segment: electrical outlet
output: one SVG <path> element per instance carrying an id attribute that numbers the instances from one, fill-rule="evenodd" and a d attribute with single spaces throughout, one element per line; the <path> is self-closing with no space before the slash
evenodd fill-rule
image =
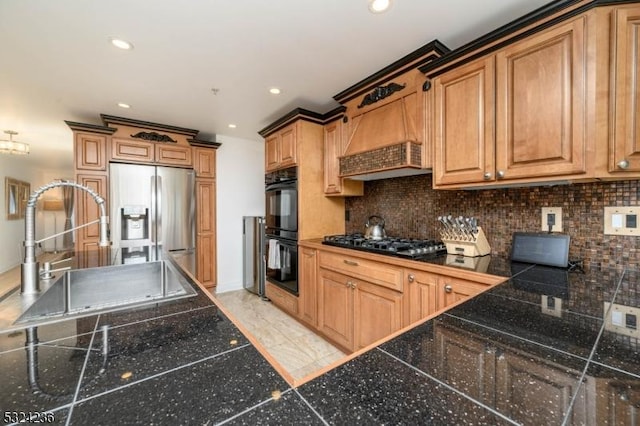
<path id="1" fill-rule="evenodd" d="M 549 231 L 549 225 L 551 225 L 551 232 L 563 232 L 562 219 L 562 207 L 542 207 L 542 214 L 541 229 L 544 231 Z"/>
<path id="2" fill-rule="evenodd" d="M 543 314 L 545 314 L 557 317 L 562 317 L 562 299 L 553 296 L 541 295 L 541 310 Z"/>
<path id="3" fill-rule="evenodd" d="M 620 334 L 635 338 L 640 338 L 640 331 L 638 327 L 638 320 L 640 316 L 640 308 L 617 304 L 611 304 L 607 302 L 604 302 L 605 322 L 605 330 L 611 331 Z"/>
<path id="4" fill-rule="evenodd" d="M 640 211 L 640 207 L 634 206 L 636 207 L 604 207 L 604 234 L 609 235 L 640 235 L 640 225 L 639 221 Z"/>

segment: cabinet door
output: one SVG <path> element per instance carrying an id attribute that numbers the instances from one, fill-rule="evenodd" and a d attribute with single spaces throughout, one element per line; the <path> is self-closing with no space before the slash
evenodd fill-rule
<path id="1" fill-rule="evenodd" d="M 403 298 L 401 292 L 396 291 L 360 280 L 353 280 L 352 285 L 354 296 L 354 350 L 360 349 L 385 337 L 402 328 Z"/>
<path id="2" fill-rule="evenodd" d="M 438 292 L 438 309 L 443 309 L 453 304 L 470 298 L 478 294 L 488 287 L 483 284 L 468 281 L 455 278 L 443 277 L 438 282 L 439 291 Z"/>
<path id="3" fill-rule="evenodd" d="M 216 150 L 209 148 L 195 147 L 193 152 L 194 160 L 194 169 L 197 177 L 202 178 L 215 178 L 216 166 Z"/>
<path id="4" fill-rule="evenodd" d="M 280 164 L 280 151 L 279 134 L 277 133 L 272 135 L 265 139 L 265 171 L 271 171 L 277 169 Z"/>
<path id="5" fill-rule="evenodd" d="M 215 232 L 215 221 L 216 193 L 215 180 L 207 179 L 196 179 L 196 203 L 197 207 L 196 220 L 196 232 L 201 233 L 210 233 Z"/>
<path id="6" fill-rule="evenodd" d="M 346 125 L 340 120 L 326 124 L 324 128 L 324 193 L 327 195 L 358 196 L 363 195 L 363 182 L 350 179 L 344 179 L 339 177 L 340 172 L 339 157 L 343 154 L 346 129 Z"/>
<path id="7" fill-rule="evenodd" d="M 296 125 L 294 124 L 280 131 L 280 167 L 291 166 L 295 165 L 297 162 L 297 156 L 296 141 L 297 143 Z"/>
<path id="8" fill-rule="evenodd" d="M 612 98 L 614 115 L 613 120 L 614 125 L 612 147 L 609 164 L 609 171 L 629 171 L 636 172 L 640 171 L 640 6 L 621 8 L 613 12 L 613 52 L 612 56 L 613 74 Z"/>
<path id="9" fill-rule="evenodd" d="M 496 54 L 497 84 L 496 175 L 498 179 L 518 179 L 582 173 L 586 173 L 586 103 L 587 47 L 586 43 L 587 17 L 583 17 L 531 37 L 507 47 Z"/>
<path id="10" fill-rule="evenodd" d="M 315 326 L 317 322 L 317 252 L 315 249 L 303 248 L 300 253 L 299 296 L 299 304 L 300 318 L 310 325 Z"/>
<path id="11" fill-rule="evenodd" d="M 435 137 L 434 182 L 436 186 L 441 185 L 490 181 L 494 179 L 495 144 L 494 127 L 495 123 L 494 86 L 495 73 L 494 66 L 494 57 L 490 56 L 470 63 L 438 76 L 433 80 L 435 119 L 434 127 Z"/>
<path id="12" fill-rule="evenodd" d="M 405 275 L 406 282 L 405 287 L 407 291 L 405 313 L 405 326 L 413 323 L 427 317 L 437 311 L 438 275 L 422 271 L 406 270 Z"/>
<path id="13" fill-rule="evenodd" d="M 354 319 L 353 304 L 353 291 L 350 286 L 353 279 L 347 276 L 319 268 L 318 293 L 318 330 L 327 337 L 346 349 L 353 350 L 353 323 Z"/>
<path id="14" fill-rule="evenodd" d="M 191 147 L 187 146 L 172 145 L 166 144 L 156 144 L 155 149 L 155 163 L 163 165 L 170 165 L 175 166 L 188 167 L 193 164 L 192 159 Z"/>
<path id="15" fill-rule="evenodd" d="M 77 231 L 76 238 L 76 248 L 79 253 L 83 253 L 79 262 L 84 267 L 91 267 L 104 266 L 108 264 L 108 259 L 109 247 L 98 247 L 99 235 L 99 226 L 97 223 L 82 228 Z M 74 196 L 78 198 L 75 202 L 75 219 L 76 225 L 81 225 L 99 219 L 100 215 L 100 210 L 98 206 L 90 195 L 84 191 L 76 191 Z M 76 182 L 91 189 L 105 199 L 105 207 L 107 214 L 109 213 L 108 201 L 109 196 L 108 187 L 108 180 L 106 174 L 76 174 Z"/>
<path id="16" fill-rule="evenodd" d="M 341 135 L 342 123 L 335 121 L 324 126 L 324 190 L 325 194 L 339 194 L 342 190 L 342 180 L 339 176 L 339 157 L 342 153 L 342 140 Z"/>
<path id="17" fill-rule="evenodd" d="M 196 277 L 201 283 L 207 287 L 212 287 L 216 285 L 216 197 L 216 185 L 215 180 L 198 178 L 196 184 Z"/>
<path id="18" fill-rule="evenodd" d="M 119 139 L 113 138 L 112 140 L 111 159 L 128 162 L 149 163 L 153 163 L 155 155 L 154 143 L 150 142 L 124 139 Z"/>
<path id="19" fill-rule="evenodd" d="M 99 135 L 83 133 L 77 133 L 75 136 L 75 163 L 76 169 L 98 171 L 106 171 L 107 165 L 107 137 L 103 135 Z"/>
<path id="20" fill-rule="evenodd" d="M 196 277 L 200 283 L 206 287 L 214 287 L 216 284 L 216 248 L 215 234 L 211 233 L 199 234 L 196 237 Z"/>

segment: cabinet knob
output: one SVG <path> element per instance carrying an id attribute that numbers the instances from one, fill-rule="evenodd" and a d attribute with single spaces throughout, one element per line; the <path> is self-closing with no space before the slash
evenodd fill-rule
<path id="1" fill-rule="evenodd" d="M 618 168 L 622 169 L 624 170 L 628 168 L 629 166 L 630 165 L 628 160 L 625 159 L 617 163 Z"/>
<path id="2" fill-rule="evenodd" d="M 444 286 L 444 291 L 447 293 L 451 293 L 452 291 L 452 286 L 447 284 L 447 285 Z"/>
<path id="3" fill-rule="evenodd" d="M 483 176 L 484 180 L 490 180 L 492 176 L 493 175 L 489 172 L 485 172 Z"/>
<path id="4" fill-rule="evenodd" d="M 347 281 L 346 283 L 346 287 L 351 288 L 352 288 L 352 283 L 351 281 Z"/>
<path id="5" fill-rule="evenodd" d="M 501 170 L 500 170 L 498 171 L 497 172 L 497 178 L 501 179 L 505 177 L 505 172 Z"/>
<path id="6" fill-rule="evenodd" d="M 416 277 L 412 274 L 409 274 L 408 277 L 408 281 L 410 282 L 414 282 L 415 278 Z"/>

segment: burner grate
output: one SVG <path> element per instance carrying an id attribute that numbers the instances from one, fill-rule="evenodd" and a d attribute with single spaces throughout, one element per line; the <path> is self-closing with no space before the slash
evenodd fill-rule
<path id="1" fill-rule="evenodd" d="M 337 235 L 325 236 L 322 243 L 328 245 L 393 256 L 413 259 L 429 257 L 433 257 L 446 252 L 446 247 L 442 242 L 428 239 L 414 239 L 387 237 L 379 240 L 367 239 L 361 234 L 347 234 L 343 235 Z"/>

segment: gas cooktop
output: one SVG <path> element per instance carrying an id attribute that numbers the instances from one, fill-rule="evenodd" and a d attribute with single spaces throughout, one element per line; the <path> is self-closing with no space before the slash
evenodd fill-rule
<path id="1" fill-rule="evenodd" d="M 414 239 L 387 237 L 379 240 L 367 239 L 361 234 L 348 234 L 346 235 L 333 235 L 324 237 L 322 244 L 352 249 L 386 255 L 412 259 L 416 259 L 434 257 L 440 254 L 446 253 L 446 247 L 442 242 L 428 239 Z"/>

